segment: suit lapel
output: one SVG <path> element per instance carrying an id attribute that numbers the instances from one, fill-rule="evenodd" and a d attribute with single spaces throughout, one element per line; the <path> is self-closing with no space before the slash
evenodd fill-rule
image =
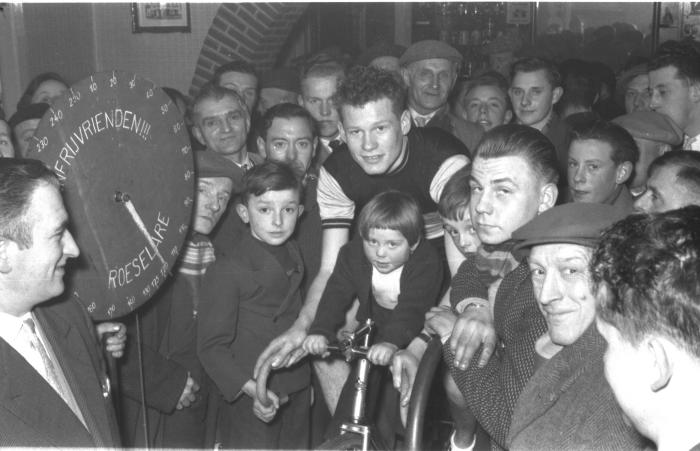
<path id="1" fill-rule="evenodd" d="M 109 401 L 104 394 L 109 385 L 107 377 L 96 353 L 95 345 L 92 336 L 86 336 L 80 332 L 80 327 L 71 323 L 84 319 L 64 316 L 65 311 L 62 307 L 70 307 L 66 305 L 56 305 L 48 315 L 46 311 L 37 311 L 36 313 L 46 333 L 50 338 L 53 350 L 61 365 L 64 374 L 78 406 L 83 414 L 89 433 L 97 446 L 109 446 L 115 442 L 112 438 L 111 419 L 107 416 L 108 409 L 106 405 Z M 86 327 L 92 327 L 92 324 L 86 322 Z M 74 302 L 66 299 L 63 303 Z M 69 409 L 71 416 L 75 417 Z M 88 329 L 87 333 L 93 334 Z"/>
<path id="2" fill-rule="evenodd" d="M 590 356 L 594 355 L 594 349 L 600 345 L 594 325 L 591 325 L 575 343 L 562 349 L 560 352 L 538 369 L 523 390 L 519 398 L 513 413 L 512 422 L 507 443 L 511 443 L 516 436 L 533 422 L 546 414 L 546 412 L 556 404 L 560 397 L 570 389 L 593 362 L 590 361 Z"/>
<path id="3" fill-rule="evenodd" d="M 36 428 L 36 437 L 42 437 L 46 442 L 54 446 L 64 446 L 71 444 L 86 446 L 96 446 L 89 433 L 63 400 L 35 369 L 16 351 L 5 340 L 0 339 L 0 354 L 3 362 L 0 371 L 0 396 L 2 408 L 6 409 L 29 426 Z"/>
<path id="4" fill-rule="evenodd" d="M 443 107 L 435 113 L 435 114 L 431 119 L 425 126 L 428 127 L 435 127 L 447 130 L 449 130 L 450 126 L 449 117 L 447 113 L 447 107 Z"/>

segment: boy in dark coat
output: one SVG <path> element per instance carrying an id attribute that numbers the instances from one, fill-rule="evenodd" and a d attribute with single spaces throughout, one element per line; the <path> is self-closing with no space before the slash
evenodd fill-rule
<path id="1" fill-rule="evenodd" d="M 303 262 L 296 242 L 290 239 L 303 208 L 300 197 L 301 186 L 292 169 L 285 165 L 270 162 L 257 166 L 244 177 L 245 188 L 236 209 L 243 222 L 250 225 L 249 233 L 244 235 L 207 276 L 198 329 L 198 350 L 200 359 L 208 375 L 212 378 L 221 394 L 219 406 L 218 435 L 222 446 L 227 448 L 308 449 L 310 394 L 310 371 L 308 363 L 304 362 L 290 368 L 277 371 L 270 376 L 267 395 L 273 402 L 267 407 L 257 398 L 253 369 L 258 356 L 271 340 L 291 326 L 298 314 L 302 304 L 300 289 L 303 277 Z"/>

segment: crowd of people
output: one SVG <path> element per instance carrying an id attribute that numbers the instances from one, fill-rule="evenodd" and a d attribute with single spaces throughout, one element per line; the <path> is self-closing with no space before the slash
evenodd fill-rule
<path id="1" fill-rule="evenodd" d="M 425 40 L 407 47 L 384 45 L 371 48 L 351 67 L 331 53 L 315 54 L 300 69 L 276 68 L 259 74 L 248 61 L 224 63 L 191 100 L 172 88 L 164 89 L 186 120 L 195 154 L 196 192 L 190 230 L 172 275 L 149 302 L 118 322 L 94 324 L 77 301 L 62 296 L 68 260 L 79 256 L 55 174 L 26 154 L 34 132 L 51 102 L 70 88 L 58 73 L 44 73 L 31 81 L 9 120 L 0 119 L 0 291 L 0 397 L 0 446 L 308 449 L 335 435 L 352 413 L 353 369 L 341 358 L 328 358 L 328 347 L 371 317 L 378 328 L 366 356 L 372 364 L 367 409 L 387 450 L 401 443 L 416 370 L 431 338 L 442 341 L 445 399 L 454 428 L 445 446 L 450 449 L 700 449 L 695 405 L 700 402 L 700 119 L 700 51 L 693 42 L 664 43 L 649 61 L 636 60 L 611 80 L 596 62 L 525 57 L 511 63 L 509 79 L 494 70 L 459 80 L 462 54 L 442 41 Z M 118 384 L 106 376 L 107 353 L 119 358 Z M 272 365 L 264 400 L 255 387 L 263 366 Z"/>

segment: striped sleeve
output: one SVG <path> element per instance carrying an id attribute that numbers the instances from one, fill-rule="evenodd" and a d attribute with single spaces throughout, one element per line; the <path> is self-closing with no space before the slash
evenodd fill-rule
<path id="1" fill-rule="evenodd" d="M 430 184 L 429 191 L 430 195 L 434 202 L 438 203 L 443 189 L 446 183 L 452 176 L 456 172 L 465 166 L 469 163 L 469 158 L 464 155 L 458 154 L 450 157 L 445 160 L 438 169 Z"/>
<path id="2" fill-rule="evenodd" d="M 349 199 L 335 178 L 323 167 L 321 167 L 317 188 L 317 200 L 323 228 L 349 228 L 354 218 L 355 208 L 355 203 Z"/>

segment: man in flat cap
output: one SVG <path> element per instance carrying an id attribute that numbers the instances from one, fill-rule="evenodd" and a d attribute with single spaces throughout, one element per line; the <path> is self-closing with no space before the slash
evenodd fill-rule
<path id="1" fill-rule="evenodd" d="M 516 249 L 529 252 L 527 259 L 537 304 L 547 324 L 547 332 L 540 337 L 531 351 L 535 354 L 535 372 L 520 394 L 514 410 L 506 447 L 513 450 L 536 449 L 613 449 L 628 450 L 644 448 L 644 440 L 626 421 L 619 406 L 613 399 L 611 389 L 605 380 L 603 365 L 605 342 L 595 328 L 596 302 L 589 266 L 594 249 L 605 229 L 624 217 L 620 211 L 609 205 L 597 204 L 565 204 L 546 211 L 513 233 L 513 238 L 518 241 Z"/>
<path id="2" fill-rule="evenodd" d="M 140 314 L 145 387 L 149 435 L 148 442 L 144 442 L 143 419 L 143 407 L 140 403 L 140 387 L 138 347 L 134 314 L 127 318 L 129 337 L 124 358 L 122 362 L 120 384 L 124 395 L 122 403 L 122 419 L 125 447 L 177 448 L 202 448 L 213 445 L 205 442 L 205 433 L 208 396 L 207 378 L 196 354 L 197 311 L 199 306 L 201 282 L 208 268 L 215 263 L 214 247 L 208 237 L 228 206 L 238 166 L 223 156 L 211 151 L 196 151 L 195 155 L 196 183 L 195 207 L 190 232 L 173 273 L 153 298 L 135 314 Z"/>
<path id="3" fill-rule="evenodd" d="M 700 153 L 693 151 L 679 150 L 665 153 L 650 164 L 646 184 L 646 190 L 636 201 L 634 205 L 636 210 L 648 213 L 662 212 L 683 207 L 689 205 L 700 205 Z"/>
<path id="4" fill-rule="evenodd" d="M 263 73 L 260 79 L 260 87 L 259 100 L 257 106 L 259 115 L 262 116 L 271 107 L 281 103 L 297 103 L 298 97 L 300 93 L 300 81 L 297 71 L 291 68 L 276 68 Z"/>
<path id="5" fill-rule="evenodd" d="M 408 109 L 410 113 L 413 125 L 417 127 L 435 127 L 443 129 L 458 138 L 467 148 L 470 152 L 474 152 L 483 132 L 481 128 L 451 113 L 448 103 L 448 97 L 456 82 L 460 65 L 462 61 L 462 56 L 457 50 L 443 42 L 434 40 L 424 40 L 413 44 L 404 52 L 399 61 L 404 82 L 408 88 Z"/>
<path id="6" fill-rule="evenodd" d="M 28 104 L 22 107 L 12 116 L 8 122 L 14 136 L 15 151 L 17 156 L 26 156 L 33 137 L 41 119 L 45 113 L 49 109 L 49 105 L 45 103 Z"/>
<path id="7" fill-rule="evenodd" d="M 632 136 L 637 145 L 639 152 L 639 158 L 634 169 L 634 175 L 629 185 L 630 192 L 636 198 L 646 190 L 647 171 L 651 162 L 661 155 L 680 145 L 683 140 L 683 131 L 669 118 L 656 112 L 639 110 L 618 117 L 611 121 L 626 129 Z"/>

